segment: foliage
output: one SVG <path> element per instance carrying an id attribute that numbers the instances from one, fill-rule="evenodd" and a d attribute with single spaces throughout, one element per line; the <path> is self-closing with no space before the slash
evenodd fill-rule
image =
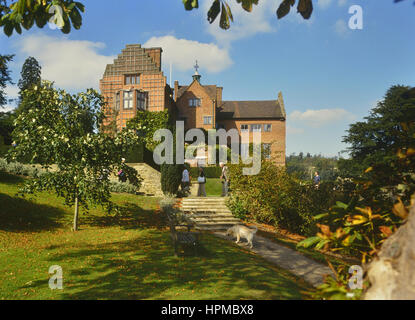
<path id="1" fill-rule="evenodd" d="M 350 199 L 347 203 L 339 202 L 325 213 L 314 217 L 318 222 L 319 231 L 316 236 L 303 240 L 298 246 L 321 248 L 335 252 L 351 254 L 360 258 L 363 264 L 372 260 L 377 254 L 383 242 L 396 231 L 408 215 L 412 196 L 415 190 L 415 89 L 401 86 L 395 86 L 389 89 L 384 100 L 378 103 L 369 116 L 365 118 L 366 122 L 359 122 L 351 125 L 348 136 L 344 140 L 350 144 L 351 159 L 341 163 L 341 173 L 348 172 L 353 179 L 344 177 L 343 181 L 353 181 L 355 187 L 349 190 Z M 324 289 L 327 293 L 342 283 L 329 280 Z"/>
<path id="2" fill-rule="evenodd" d="M 2 139 L 5 145 L 11 145 L 12 142 L 11 135 L 14 128 L 13 121 L 14 123 L 15 114 L 12 112 L 0 112 L 0 139 Z"/>
<path id="3" fill-rule="evenodd" d="M 400 184 L 404 178 L 401 173 L 409 174 L 415 172 L 415 168 L 409 168 L 400 162 L 400 151 L 405 152 L 408 148 L 415 147 L 415 140 L 413 135 L 415 134 L 415 89 L 403 86 L 393 86 L 387 92 L 383 100 L 379 102 L 376 107 L 371 110 L 369 116 L 365 117 L 365 121 L 355 123 L 351 125 L 348 131 L 348 135 L 344 137 L 343 142 L 351 146 L 347 149 L 351 159 L 342 162 L 341 165 L 342 172 L 344 167 L 352 171 L 350 176 L 355 178 L 363 174 L 366 169 L 370 167 L 376 167 L 377 174 L 381 173 L 381 177 L 376 177 L 377 182 L 381 185 L 387 186 Z"/>
<path id="4" fill-rule="evenodd" d="M 216 166 L 211 166 L 213 167 L 207 166 L 209 167 L 203 167 L 204 173 L 206 178 L 220 178 L 222 171 L 222 170 L 220 167 Z M 197 167 L 191 167 L 189 171 L 191 176 L 194 178 L 198 177 L 199 173 L 199 168 Z"/>
<path id="5" fill-rule="evenodd" d="M 230 23 L 233 22 L 233 17 L 231 9 L 226 0 L 214 0 L 207 14 L 208 21 L 212 24 L 217 18 L 220 13 L 219 27 L 226 30 L 230 28 Z M 313 10 L 312 0 L 299 0 L 298 2 L 297 11 L 302 15 L 304 19 L 309 19 Z M 289 13 L 291 7 L 295 5 L 296 0 L 283 0 L 279 7 L 277 11 L 277 15 L 278 19 L 282 18 Z M 236 0 L 236 2 L 240 4 L 244 10 L 248 12 L 252 12 L 254 5 L 258 5 L 259 0 Z M 199 0 L 182 0 L 183 3 L 186 10 L 192 10 L 199 7 Z"/>
<path id="6" fill-rule="evenodd" d="M 128 129 L 136 131 L 140 139 L 145 145 L 149 150 L 153 151 L 158 144 L 158 142 L 153 140 L 154 133 L 160 129 L 172 129 L 170 122 L 169 114 L 168 110 L 159 112 L 154 112 L 139 110 L 137 110 L 135 117 L 128 121 L 127 126 Z"/>
<path id="7" fill-rule="evenodd" d="M 0 158 L 0 171 L 3 171 L 11 174 L 25 176 L 33 178 L 36 178 L 40 176 L 40 175 L 45 171 L 41 169 L 32 165 L 27 165 L 17 162 L 8 162 L 4 159 Z"/>
<path id="8" fill-rule="evenodd" d="M 7 83 L 12 84 L 12 80 L 10 76 L 10 71 L 8 67 L 8 63 L 10 63 L 13 59 L 14 55 L 0 55 L 0 108 L 4 106 L 7 102 L 6 96 L 4 91 L 5 87 L 6 89 Z"/>
<path id="9" fill-rule="evenodd" d="M 22 100 L 22 95 L 25 90 L 30 89 L 35 86 L 41 85 L 41 67 L 38 62 L 34 57 L 28 57 L 25 61 L 22 67 L 21 74 L 21 78 L 18 83 L 20 100 L 20 103 Z M 18 109 L 19 112 L 23 110 Z"/>
<path id="10" fill-rule="evenodd" d="M 23 193 L 32 193 L 44 190 L 53 191 L 59 196 L 64 198 L 67 206 L 75 205 L 74 230 L 76 230 L 78 204 L 87 210 L 90 203 L 105 206 L 109 212 L 114 208 L 110 200 L 109 173 L 120 168 L 122 156 L 137 142 L 136 134 L 130 131 L 124 131 L 114 137 L 96 131 L 103 119 L 102 109 L 103 99 L 96 91 L 90 89 L 85 93 L 71 95 L 62 90 L 54 89 L 50 83 L 45 83 L 41 86 L 36 86 L 23 93 L 23 104 L 28 105 L 27 112 L 20 114 L 15 121 L 16 128 L 13 133 L 13 137 L 18 145 L 8 153 L 8 158 L 13 161 L 23 158 L 29 158 L 31 164 L 39 164 L 46 170 L 53 164 L 57 166 L 57 170 L 53 172 L 48 172 L 35 179 L 27 180 L 22 190 Z M 130 174 L 137 175 L 136 171 L 131 168 Z"/>
<path id="11" fill-rule="evenodd" d="M 112 181 L 110 183 L 110 192 L 121 193 L 136 194 L 137 190 L 137 186 L 134 185 L 130 183 L 123 183 Z"/>
<path id="12" fill-rule="evenodd" d="M 178 192 L 182 177 L 182 173 L 184 169 L 184 165 L 176 164 L 161 164 L 161 186 L 162 190 L 165 195 L 176 195 Z"/>
<path id="13" fill-rule="evenodd" d="M 300 179 L 304 181 L 312 181 L 315 172 L 318 171 L 323 182 L 324 181 L 335 181 L 338 175 L 338 171 L 337 166 L 338 159 L 336 157 L 330 158 L 325 157 L 320 155 L 316 155 L 312 156 L 308 153 L 305 157 L 301 151 L 298 155 L 292 154 L 286 157 L 286 162 L 287 172 L 295 175 Z"/>
<path id="14" fill-rule="evenodd" d="M 7 36 L 11 36 L 15 30 L 18 34 L 22 34 L 22 27 L 27 30 L 31 29 L 35 23 L 37 27 L 42 28 L 53 19 L 58 26 L 62 26 L 61 31 L 67 35 L 71 30 L 71 26 L 77 30 L 82 26 L 82 13 L 86 10 L 82 3 L 71 0 L 36 0 L 32 1 L 22 0 L 18 0 L 8 5 L 6 0 L 0 6 L 0 25 Z M 53 6 L 57 6 L 61 8 L 61 10 L 53 10 Z"/>
<path id="15" fill-rule="evenodd" d="M 234 194 L 233 191 L 227 201 L 227 205 L 235 217 L 236 217 L 243 220 L 247 219 L 249 212 L 247 208 L 248 204 L 245 203 L 245 199 L 241 197 L 237 194 Z"/>
<path id="16" fill-rule="evenodd" d="M 260 173 L 254 176 L 242 175 L 242 169 L 243 165 L 230 165 L 230 177 L 232 192 L 232 196 L 229 201 L 229 206 L 235 215 L 249 216 L 259 222 L 270 224 L 279 227 L 284 228 L 292 232 L 308 235 L 313 234 L 316 228 L 313 216 L 318 214 L 327 209 L 337 200 L 342 197 L 342 193 L 334 191 L 334 187 L 333 183 L 322 183 L 319 189 L 314 188 L 311 184 L 305 184 L 300 181 L 291 175 L 287 173 L 284 167 L 278 166 L 269 161 L 263 161 Z"/>

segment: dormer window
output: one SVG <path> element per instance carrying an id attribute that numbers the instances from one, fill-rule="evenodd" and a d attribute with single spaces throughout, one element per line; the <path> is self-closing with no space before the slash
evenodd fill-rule
<path id="1" fill-rule="evenodd" d="M 191 98 L 193 99 L 189 99 L 189 107 L 197 107 L 201 106 L 201 99 L 197 98 Z"/>
<path id="2" fill-rule="evenodd" d="M 125 78 L 125 85 L 131 85 L 140 84 L 140 75 L 126 75 Z"/>

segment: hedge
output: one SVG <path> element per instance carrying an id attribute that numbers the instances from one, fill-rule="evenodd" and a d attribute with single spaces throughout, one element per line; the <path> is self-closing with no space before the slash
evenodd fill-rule
<path id="1" fill-rule="evenodd" d="M 222 168 L 221 168 L 217 166 L 213 166 L 215 167 L 203 167 L 206 178 L 220 178 L 220 177 L 222 173 Z M 190 173 L 192 177 L 193 178 L 197 178 L 199 175 L 199 168 L 197 167 L 193 167 L 191 168 L 190 169 Z"/>

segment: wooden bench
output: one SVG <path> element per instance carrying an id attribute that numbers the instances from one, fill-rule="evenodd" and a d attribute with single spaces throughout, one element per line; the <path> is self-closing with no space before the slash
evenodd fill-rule
<path id="1" fill-rule="evenodd" d="M 190 247 L 194 248 L 193 249 L 196 256 L 197 254 L 197 248 L 199 244 L 199 233 L 195 232 L 191 232 L 191 228 L 194 226 L 190 222 L 186 224 L 178 224 L 176 220 L 171 215 L 167 215 L 171 236 L 173 243 L 175 256 L 178 256 L 179 245 Z M 180 231 L 176 229 L 186 228 L 186 231 Z"/>

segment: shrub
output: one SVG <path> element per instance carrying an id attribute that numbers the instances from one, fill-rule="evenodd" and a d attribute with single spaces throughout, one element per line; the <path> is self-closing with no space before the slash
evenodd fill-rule
<path id="1" fill-rule="evenodd" d="M 213 167 L 203 167 L 206 178 L 220 178 L 221 174 L 222 174 L 222 170 L 220 167 L 216 166 L 211 166 Z M 199 173 L 199 168 L 197 167 L 193 167 L 189 169 L 190 173 L 193 178 L 198 177 Z"/>
<path id="2" fill-rule="evenodd" d="M 181 183 L 182 173 L 184 169 L 184 165 L 172 164 L 165 164 L 161 165 L 161 185 L 163 193 L 167 195 L 167 194 L 172 195 L 177 195 L 179 187 Z"/>
<path id="3" fill-rule="evenodd" d="M 319 189 L 315 189 L 312 185 L 305 184 L 291 175 L 287 173 L 284 167 L 280 167 L 269 161 L 263 161 L 261 170 L 258 175 L 250 176 L 246 176 L 242 175 L 242 165 L 230 165 L 230 176 L 232 188 L 232 196 L 229 201 L 229 206 L 234 215 L 241 218 L 250 217 L 257 221 L 286 229 L 292 232 L 307 235 L 314 234 L 317 228 L 314 220 L 314 216 L 328 210 L 330 206 L 336 202 L 341 195 L 335 193 L 333 184 L 321 184 Z"/>
<path id="4" fill-rule="evenodd" d="M 111 181 L 110 184 L 110 190 L 111 192 L 120 193 L 124 193 L 135 194 L 137 190 L 137 187 L 129 183 L 123 183 Z"/>

